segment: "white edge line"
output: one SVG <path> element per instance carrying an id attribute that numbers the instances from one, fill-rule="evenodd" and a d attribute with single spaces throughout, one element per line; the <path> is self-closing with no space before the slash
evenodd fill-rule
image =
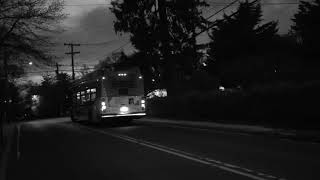
<path id="1" fill-rule="evenodd" d="M 213 164 L 209 162 L 196 158 L 189 156 L 176 152 L 166 149 L 150 144 L 148 144 L 140 140 L 129 137 L 121 136 L 103 131 L 94 129 L 80 125 L 78 126 L 80 126 L 94 132 L 99 133 L 105 134 L 113 137 L 117 138 L 144 146 L 154 149 L 174 155 L 190 160 L 215 167 L 236 174 L 248 177 L 252 179 L 259 180 L 267 180 L 267 179 L 251 174 L 244 172 L 220 165 Z"/>

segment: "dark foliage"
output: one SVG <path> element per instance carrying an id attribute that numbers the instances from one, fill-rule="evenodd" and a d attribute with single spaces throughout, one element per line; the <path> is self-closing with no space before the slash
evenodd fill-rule
<path id="1" fill-rule="evenodd" d="M 320 114 L 315 105 L 320 100 L 320 96 L 318 92 L 320 89 L 320 85 L 319 81 L 314 81 L 302 84 L 300 83 L 282 83 L 257 86 L 249 90 L 228 89 L 224 91 L 210 91 L 204 92 L 195 91 L 183 94 L 178 97 L 172 97 L 153 99 L 147 100 L 147 106 L 149 115 L 161 117 L 183 119 L 193 121 L 206 121 L 237 124 L 246 124 L 261 125 L 269 127 L 296 129 L 309 129 L 320 130 L 320 121 L 319 123 Z"/>
<path id="2" fill-rule="evenodd" d="M 292 19 L 294 23 L 292 27 L 291 28 L 292 32 L 297 36 L 298 40 L 301 44 L 303 49 L 303 55 L 308 58 L 309 61 L 317 61 L 318 64 L 320 64 L 317 58 L 315 58 L 320 56 L 319 51 L 320 33 L 319 35 L 320 29 L 320 0 L 314 0 L 313 2 L 301 1 L 300 2 L 298 12 L 294 15 L 293 19 Z"/>
<path id="3" fill-rule="evenodd" d="M 177 67 L 184 71 L 189 71 L 195 67 L 198 59 L 196 49 L 197 49 L 194 36 L 197 30 L 205 28 L 207 22 L 202 16 L 201 7 L 208 6 L 204 0 L 192 0 L 188 1 L 180 0 L 170 2 L 166 1 L 124 0 L 125 1 L 116 0 L 112 1 L 112 6 L 111 10 L 115 15 L 117 19 L 115 22 L 114 27 L 116 32 L 131 33 L 131 42 L 139 52 L 150 62 L 146 63 L 148 66 L 146 71 L 151 68 L 153 71 L 162 75 L 160 79 L 163 79 L 165 82 L 173 80 L 176 75 Z M 159 1 L 159 5 L 155 3 Z"/>
<path id="4" fill-rule="evenodd" d="M 15 121 L 20 115 L 21 117 L 24 112 L 24 106 L 22 102 L 22 99 L 19 94 L 19 89 L 14 83 L 10 83 L 10 81 L 7 85 L 7 94 L 4 89 L 6 81 L 2 79 L 1 81 L 0 79 L 0 116 L 1 120 L 0 121 L 4 123 L 6 123 L 10 121 Z M 3 117 L 4 119 L 4 112 L 6 112 L 7 116 L 7 122 L 3 122 L 2 119 Z M 4 95 L 6 94 L 6 97 Z"/>
<path id="5" fill-rule="evenodd" d="M 249 77 L 263 78 L 261 73 L 274 71 L 274 64 L 267 55 L 273 50 L 274 41 L 277 36 L 277 22 L 270 22 L 263 24 L 261 23 L 262 19 L 262 13 L 260 3 L 250 3 L 249 0 L 241 3 L 233 16 L 224 15 L 223 19 L 217 21 L 217 25 L 212 28 L 210 35 L 212 41 L 210 44 L 210 50 L 209 52 L 211 60 L 208 65 L 211 73 L 220 77 L 225 86 L 229 86 L 234 87 L 240 85 L 244 85 L 251 81 Z"/>
<path id="6" fill-rule="evenodd" d="M 39 92 L 40 98 L 39 115 L 42 117 L 58 117 L 63 115 L 67 115 L 68 112 L 71 104 L 71 93 L 70 91 L 71 79 L 69 75 L 64 73 L 60 73 L 57 77 L 45 76 L 43 77 L 44 79 L 39 87 L 38 94 Z"/>

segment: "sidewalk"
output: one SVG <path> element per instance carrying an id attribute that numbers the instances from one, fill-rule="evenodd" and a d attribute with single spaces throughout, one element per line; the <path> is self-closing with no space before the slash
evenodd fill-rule
<path id="1" fill-rule="evenodd" d="M 196 128 L 205 129 L 209 129 L 225 131 L 230 132 L 235 132 L 251 134 L 271 136 L 293 140 L 301 141 L 310 142 L 320 143 L 320 131 L 316 131 L 290 130 L 271 128 L 255 125 L 228 124 L 217 123 L 213 122 L 199 121 L 192 121 L 176 120 L 167 118 L 145 117 L 140 119 L 134 120 L 137 122 L 147 124 L 171 125 L 178 126 Z"/>
<path id="2" fill-rule="evenodd" d="M 6 178 L 6 171 L 8 160 L 9 153 L 11 150 L 12 145 L 14 136 L 15 136 L 16 124 L 12 123 L 4 126 L 4 140 L 3 147 L 1 143 L 0 146 L 0 180 L 5 180 Z"/>

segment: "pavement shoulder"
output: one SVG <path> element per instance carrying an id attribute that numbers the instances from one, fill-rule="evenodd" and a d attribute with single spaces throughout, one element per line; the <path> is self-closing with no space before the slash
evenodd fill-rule
<path id="1" fill-rule="evenodd" d="M 273 128 L 255 125 L 231 124 L 226 124 L 213 122 L 203 121 L 194 121 L 178 120 L 167 118 L 145 117 L 140 119 L 134 120 L 140 123 L 170 125 L 196 128 L 205 129 L 221 130 L 227 132 L 238 132 L 251 134 L 272 136 L 294 140 L 300 141 L 313 142 L 320 143 L 320 131 L 309 131 L 299 130 L 287 129 Z"/>

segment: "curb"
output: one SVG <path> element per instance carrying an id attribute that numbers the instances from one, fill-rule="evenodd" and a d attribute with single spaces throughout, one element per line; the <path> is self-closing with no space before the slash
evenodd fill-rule
<path id="1" fill-rule="evenodd" d="M 243 133 L 250 134 L 267 136 L 285 139 L 303 142 L 320 143 L 320 132 L 312 131 L 308 131 L 286 130 L 282 129 L 268 128 L 261 126 L 244 125 L 234 124 L 225 124 L 210 122 L 206 122 L 204 121 L 200 122 L 188 121 L 176 120 L 161 118 L 145 117 L 140 119 L 136 119 L 135 122 L 144 124 L 159 125 L 171 125 L 185 127 L 197 128 L 201 129 L 227 131 L 225 132 Z"/>

